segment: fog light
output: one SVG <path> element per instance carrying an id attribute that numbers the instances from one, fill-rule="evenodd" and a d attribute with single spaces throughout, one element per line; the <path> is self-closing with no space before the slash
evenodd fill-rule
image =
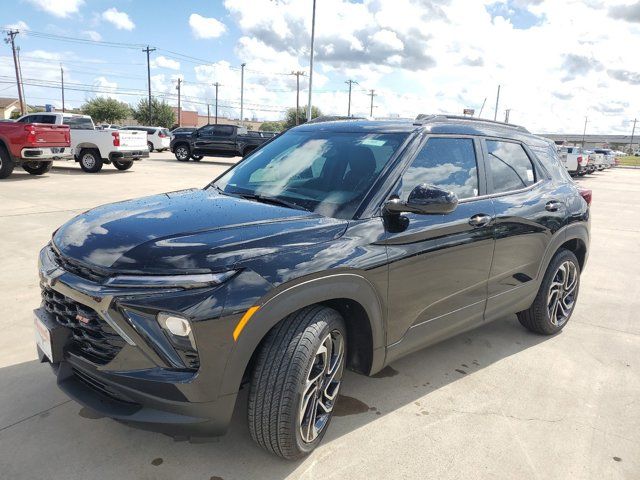
<path id="1" fill-rule="evenodd" d="M 188 320 L 181 317 L 171 315 L 163 313 L 159 313 L 158 316 L 158 321 L 160 325 L 174 335 L 181 337 L 188 337 L 191 332 L 191 326 Z"/>

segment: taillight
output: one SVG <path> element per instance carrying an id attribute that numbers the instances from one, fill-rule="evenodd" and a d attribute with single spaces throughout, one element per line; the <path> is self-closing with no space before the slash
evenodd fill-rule
<path id="1" fill-rule="evenodd" d="M 36 132 L 33 126 L 31 125 L 27 125 L 23 129 L 27 132 L 26 139 L 26 143 L 35 144 L 36 142 Z"/>
<path id="2" fill-rule="evenodd" d="M 577 162 L 580 166 L 581 165 L 583 160 L 582 156 L 578 156 L 577 158 Z"/>
<path id="3" fill-rule="evenodd" d="M 120 146 L 120 137 L 119 132 L 112 132 L 113 142 L 113 146 L 117 146 L 116 147 Z"/>
<path id="4" fill-rule="evenodd" d="M 167 136 L 167 135 L 163 133 L 159 133 L 158 136 L 160 138 L 166 138 Z"/>
<path id="5" fill-rule="evenodd" d="M 591 205 L 592 199 L 592 190 L 588 189 L 580 189 L 579 192 L 582 197 L 587 203 L 589 205 Z"/>

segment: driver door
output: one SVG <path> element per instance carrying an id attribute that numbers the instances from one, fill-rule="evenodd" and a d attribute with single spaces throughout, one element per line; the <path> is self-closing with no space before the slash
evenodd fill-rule
<path id="1" fill-rule="evenodd" d="M 400 199 L 406 200 L 411 190 L 421 184 L 430 184 L 456 193 L 460 202 L 454 211 L 445 215 L 434 215 L 409 213 L 400 215 L 396 222 L 387 222 L 386 242 L 389 260 L 388 322 L 387 329 L 388 361 L 394 358 L 478 325 L 482 323 L 487 299 L 487 288 L 495 241 L 493 235 L 494 210 L 491 199 L 482 197 L 486 191 L 486 180 L 482 160 L 482 147 L 478 139 L 471 137 L 444 137 L 430 136 L 402 175 L 400 184 L 396 191 Z"/>

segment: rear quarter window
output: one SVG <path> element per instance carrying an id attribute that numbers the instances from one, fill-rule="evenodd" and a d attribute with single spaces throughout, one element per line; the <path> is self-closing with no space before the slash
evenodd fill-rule
<path id="1" fill-rule="evenodd" d="M 554 148 L 549 145 L 545 147 L 540 145 L 530 145 L 529 147 L 552 177 L 554 181 L 564 182 L 565 181 L 573 181 L 563 164 Z"/>

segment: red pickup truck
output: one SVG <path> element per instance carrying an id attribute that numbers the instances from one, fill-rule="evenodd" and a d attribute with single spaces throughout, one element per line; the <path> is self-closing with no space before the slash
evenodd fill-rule
<path id="1" fill-rule="evenodd" d="M 24 170 L 33 175 L 41 175 L 51 170 L 52 160 L 65 159 L 71 159 L 73 155 L 70 145 L 70 131 L 69 126 L 34 123 L 0 122 L 0 179 L 6 178 L 10 176 L 15 166 L 21 166 Z"/>

